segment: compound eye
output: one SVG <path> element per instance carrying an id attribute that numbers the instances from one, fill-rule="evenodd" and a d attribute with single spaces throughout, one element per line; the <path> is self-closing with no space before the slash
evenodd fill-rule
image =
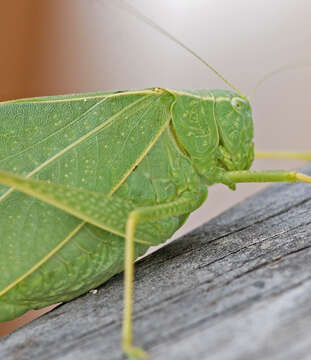
<path id="1" fill-rule="evenodd" d="M 234 97 L 233 99 L 232 97 L 231 103 L 233 107 L 234 108 L 238 110 L 240 110 L 246 103 L 247 102 L 243 99 L 239 97 Z"/>

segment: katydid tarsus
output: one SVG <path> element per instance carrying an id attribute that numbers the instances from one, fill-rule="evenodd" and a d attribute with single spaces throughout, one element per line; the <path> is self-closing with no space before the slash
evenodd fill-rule
<path id="1" fill-rule="evenodd" d="M 67 301 L 101 284 L 125 268 L 125 298 L 122 345 L 125 353 L 133 357 L 145 357 L 146 353 L 132 344 L 132 316 L 134 259 L 141 255 L 151 246 L 164 242 L 185 222 L 189 214 L 200 206 L 207 196 L 207 186 L 220 182 L 234 190 L 236 183 L 248 182 L 299 181 L 311 183 L 311 178 L 301 173 L 279 170 L 254 172 L 249 170 L 254 158 L 252 114 L 248 99 L 195 53 L 150 20 L 135 11 L 135 15 L 190 52 L 220 77 L 233 90 L 177 90 L 157 88 L 142 90 L 56 96 L 8 101 L 0 104 L 0 227 L 1 234 L 0 271 L 0 321 L 12 319 L 33 308 L 38 308 L 61 301 Z M 309 155 L 295 153 L 274 155 L 310 159 Z M 274 157 L 272 152 L 258 155 Z"/>

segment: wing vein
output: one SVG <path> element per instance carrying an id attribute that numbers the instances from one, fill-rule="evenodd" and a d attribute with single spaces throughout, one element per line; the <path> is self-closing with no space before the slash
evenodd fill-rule
<path id="1" fill-rule="evenodd" d="M 89 138 L 97 133 L 110 124 L 113 120 L 119 116 L 127 110 L 132 107 L 143 101 L 149 95 L 147 95 L 137 100 L 125 107 L 117 113 L 112 116 L 104 123 L 98 126 L 91 131 L 81 137 L 71 144 L 66 147 L 50 158 L 45 161 L 40 165 L 25 176 L 25 178 L 29 178 L 35 175 L 49 165 L 54 161 L 58 159 L 70 150 L 74 148 L 85 141 Z M 10 195 L 14 189 L 11 188 L 5 192 L 0 198 L 0 203 L 6 199 Z M 98 106 L 103 102 L 101 101 L 95 106 Z"/>

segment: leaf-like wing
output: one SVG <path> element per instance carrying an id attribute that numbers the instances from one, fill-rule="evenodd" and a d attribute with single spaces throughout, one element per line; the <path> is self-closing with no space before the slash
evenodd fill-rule
<path id="1" fill-rule="evenodd" d="M 0 169 L 21 175 L 26 178 L 32 177 L 69 187 L 101 194 L 111 194 L 117 189 L 150 149 L 167 125 L 169 117 L 169 111 L 172 99 L 153 91 L 144 91 L 115 94 L 103 94 L 32 99 L 0 104 Z M 11 284 L 51 254 L 64 241 L 74 235 L 77 243 L 88 238 L 86 232 L 97 238 L 104 238 L 106 232 L 98 229 L 95 234 L 91 228 L 81 227 L 82 220 L 65 211 L 38 200 L 29 195 L 15 191 L 7 186 L 0 186 L 0 290 Z"/>

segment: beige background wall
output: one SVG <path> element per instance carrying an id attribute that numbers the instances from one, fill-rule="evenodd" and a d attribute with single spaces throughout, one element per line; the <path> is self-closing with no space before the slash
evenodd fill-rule
<path id="1" fill-rule="evenodd" d="M 0 100 L 24 97 L 79 92 L 149 87 L 156 86 L 178 88 L 223 88 L 224 84 L 195 59 L 169 40 L 113 5 L 118 1 L 90 0 L 10 0 L 1 4 L 0 26 L 1 36 L 0 79 Z M 281 73 L 268 80 L 260 87 L 252 101 L 256 134 L 256 148 L 277 150 L 288 149 L 311 151 L 310 140 L 311 128 L 310 107 L 311 59 L 311 29 L 310 24 L 311 2 L 307 0 L 159 0 L 155 1 L 133 0 L 132 4 L 180 39 L 206 59 L 245 94 L 249 94 L 254 85 L 264 74 L 290 63 L 310 66 Z M 192 216 L 189 222 L 177 235 L 198 225 L 254 192 L 263 185 L 240 185 L 235 193 L 221 186 L 211 188 L 209 198 L 205 205 Z M 254 164 L 256 168 L 280 167 L 292 168 L 303 164 L 291 161 L 261 161 Z M 5 332 L 11 324 L 0 325 L 0 334 Z"/>

